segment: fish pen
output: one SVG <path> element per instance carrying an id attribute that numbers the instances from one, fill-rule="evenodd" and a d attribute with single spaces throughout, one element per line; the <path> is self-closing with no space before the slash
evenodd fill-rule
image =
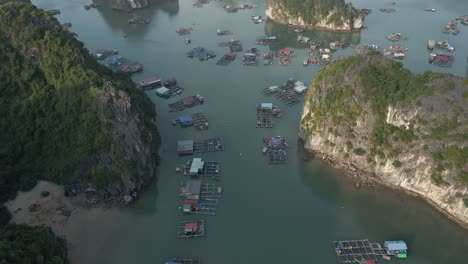
<path id="1" fill-rule="evenodd" d="M 290 79 L 285 83 L 278 86 L 273 86 L 266 88 L 264 88 L 261 92 L 265 95 L 269 96 L 273 96 L 285 103 L 289 106 L 291 106 L 298 103 L 305 93 L 307 87 L 301 82 L 295 81 L 294 79 Z"/>
<path id="2" fill-rule="evenodd" d="M 232 52 L 230 52 L 226 54 L 216 63 L 216 65 L 225 66 L 229 64 L 236 59 L 236 54 Z"/>
<path id="3" fill-rule="evenodd" d="M 222 190 L 223 192 L 222 184 L 218 183 L 203 183 L 202 185 L 201 183 L 200 198 L 203 199 L 211 199 L 222 198 Z"/>
<path id="4" fill-rule="evenodd" d="M 178 225 L 178 237 L 181 238 L 194 238 L 201 237 L 205 236 L 205 225 L 203 220 L 200 220 L 196 221 L 180 222 Z"/>
<path id="5" fill-rule="evenodd" d="M 237 52 L 241 52 L 243 51 L 243 47 L 241 42 L 238 40 L 232 40 L 234 41 L 230 41 L 229 45 L 228 45 L 231 52 L 233 53 Z"/>
<path id="6" fill-rule="evenodd" d="M 196 96 L 189 96 L 185 97 L 178 101 L 170 104 L 168 105 L 169 107 L 169 111 L 171 112 L 184 111 L 182 110 L 198 105 L 205 103 L 203 97 L 199 95 L 194 95 Z"/>
<path id="7" fill-rule="evenodd" d="M 223 138 L 219 137 L 215 137 L 217 138 L 212 138 L 204 140 L 198 141 L 194 141 L 193 144 L 193 151 L 194 153 L 215 152 L 220 151 L 224 151 L 225 147 L 224 146 L 224 142 Z"/>
<path id="8" fill-rule="evenodd" d="M 271 110 L 269 109 L 267 109 L 257 106 L 256 121 L 256 127 L 259 128 L 272 128 L 273 126 L 273 114 Z"/>
<path id="9" fill-rule="evenodd" d="M 198 259 L 192 258 L 173 258 L 167 263 L 165 264 L 199 264 L 202 262 Z"/>
<path id="10" fill-rule="evenodd" d="M 377 261 L 377 257 L 374 252 L 371 243 L 366 239 L 364 240 L 356 240 L 334 241 L 333 243 L 335 251 L 340 263 L 362 263 L 363 261 L 370 260 Z"/>
<path id="11" fill-rule="evenodd" d="M 200 200 L 196 201 L 192 204 L 186 200 L 184 203 L 183 208 L 183 213 L 186 214 L 207 215 L 216 215 L 217 206 L 218 202 L 218 199 L 198 199 Z"/>
<path id="12" fill-rule="evenodd" d="M 196 129 L 200 130 L 204 130 L 208 129 L 208 121 L 204 114 L 200 113 L 196 113 L 192 115 L 192 117 L 193 127 L 194 125 Z"/>
<path id="13" fill-rule="evenodd" d="M 287 157 L 287 153 L 286 149 L 288 146 L 286 142 L 284 137 L 278 136 L 277 137 L 265 138 L 263 140 L 264 144 L 263 153 L 268 155 L 268 159 L 270 164 L 283 164 L 287 163 L 288 158 Z"/>
<path id="14" fill-rule="evenodd" d="M 195 48 L 194 48 L 185 55 L 190 58 L 196 58 L 200 60 L 200 61 L 204 61 L 216 57 L 216 53 L 214 51 L 208 50 L 202 47 L 197 47 Z"/>
<path id="15" fill-rule="evenodd" d="M 193 159 L 188 161 L 184 164 L 182 164 L 176 167 L 176 172 L 180 172 L 185 176 L 191 175 L 189 176 L 209 177 L 216 180 L 219 180 L 221 173 L 220 168 L 221 170 L 221 163 L 218 161 L 203 161 L 200 159 Z M 201 164 L 197 167 L 194 165 Z"/>

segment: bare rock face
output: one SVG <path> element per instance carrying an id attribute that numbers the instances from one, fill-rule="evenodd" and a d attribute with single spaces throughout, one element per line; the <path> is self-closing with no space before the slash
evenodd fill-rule
<path id="1" fill-rule="evenodd" d="M 327 66 L 316 76 L 310 87 L 304 103 L 300 129 L 300 134 L 305 143 L 305 147 L 319 158 L 337 167 L 345 170 L 359 181 L 376 182 L 420 196 L 450 217 L 467 226 L 468 222 L 468 165 L 466 161 L 468 154 L 467 129 L 468 106 L 466 97 L 468 93 L 468 79 L 450 75 L 427 72 L 422 75 L 413 75 L 399 63 L 385 59 L 379 54 L 371 54 L 351 57 Z"/>
<path id="2" fill-rule="evenodd" d="M 363 13 L 353 8 L 350 3 L 345 4 L 344 0 L 337 1 L 333 3 L 329 3 L 328 1 L 316 0 L 267 0 L 266 5 L 266 16 L 277 23 L 296 27 L 312 29 L 318 29 L 334 31 L 341 31 L 346 32 L 358 30 L 363 27 L 364 17 Z"/>
<path id="3" fill-rule="evenodd" d="M 0 5 L 10 2 L 20 2 L 27 3 L 31 3 L 31 1 L 29 0 L 0 0 Z"/>
<path id="4" fill-rule="evenodd" d="M 110 3 L 111 3 L 111 7 L 115 9 L 124 10 L 138 9 L 148 7 L 150 1 L 148 0 L 111 0 Z"/>

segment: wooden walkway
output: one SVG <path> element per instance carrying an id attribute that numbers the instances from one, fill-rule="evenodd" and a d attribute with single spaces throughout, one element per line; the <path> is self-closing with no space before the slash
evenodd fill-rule
<path id="1" fill-rule="evenodd" d="M 374 252 L 371 243 L 366 239 L 364 240 L 358 240 L 336 241 L 333 242 L 334 248 L 340 263 L 358 263 L 365 260 L 372 260 L 377 261 L 377 257 Z"/>
<path id="2" fill-rule="evenodd" d="M 219 137 L 215 137 L 217 138 L 212 138 L 200 141 L 194 141 L 193 145 L 193 149 L 194 153 L 215 152 L 220 151 L 224 151 L 224 142 L 223 138 Z"/>
<path id="3" fill-rule="evenodd" d="M 256 127 L 259 128 L 272 128 L 273 126 L 273 110 L 271 109 L 266 109 L 259 106 L 257 106 L 256 113 Z"/>
<path id="4" fill-rule="evenodd" d="M 196 113 L 192 115 L 192 120 L 193 124 L 197 129 L 202 130 L 208 129 L 208 121 L 204 114 L 200 113 Z"/>
<path id="5" fill-rule="evenodd" d="M 300 94 L 294 91 L 296 81 L 292 79 L 290 79 L 285 83 L 281 85 L 279 85 L 277 89 L 273 90 L 269 88 L 264 88 L 261 92 L 265 95 L 269 96 L 273 96 L 290 106 L 294 105 L 300 102 L 301 99 L 304 95 L 304 93 Z"/>
<path id="6" fill-rule="evenodd" d="M 189 214 L 208 215 L 216 215 L 217 206 L 218 202 L 218 199 L 200 199 L 197 205 L 196 206 L 196 210 L 193 211 L 185 214 Z"/>

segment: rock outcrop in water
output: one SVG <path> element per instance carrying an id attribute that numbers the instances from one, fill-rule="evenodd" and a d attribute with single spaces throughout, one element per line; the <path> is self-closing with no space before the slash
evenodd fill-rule
<path id="1" fill-rule="evenodd" d="M 361 29 L 363 25 L 364 17 L 363 13 L 352 7 L 351 3 L 345 4 L 344 0 L 267 0 L 266 5 L 266 14 L 268 18 L 278 23 L 303 28 L 318 29 L 349 32 Z"/>
<path id="2" fill-rule="evenodd" d="M 327 66 L 316 76 L 311 85 L 304 103 L 300 129 L 301 136 L 305 142 L 305 147 L 319 158 L 345 170 L 359 180 L 365 182 L 376 182 L 420 196 L 448 215 L 467 226 L 468 222 L 468 144 L 467 140 L 468 90 L 468 79 L 446 74 L 427 72 L 422 75 L 415 75 L 403 68 L 401 63 L 385 59 L 381 54 L 371 54 L 350 57 Z"/>
<path id="3" fill-rule="evenodd" d="M 124 10 L 128 10 L 145 8 L 158 3 L 172 1 L 179 1 L 177 0 L 106 0 L 111 2 L 110 3 L 110 4 L 113 9 Z"/>
<path id="4" fill-rule="evenodd" d="M 156 116 L 153 103 L 144 93 L 134 88 L 132 80 L 125 74 L 115 74 L 97 62 L 77 39 L 53 17 L 29 4 L 19 3 L 8 3 L 0 6 L 0 77 L 0 103 L 3 115 L 0 119 L 0 165 L 3 169 L 0 175 L 0 201 L 13 198 L 17 190 L 31 188 L 40 178 L 62 184 L 73 183 L 66 186 L 67 194 L 89 193 L 93 200 L 107 198 L 120 201 L 131 202 L 137 192 L 155 176 L 159 138 L 154 122 Z"/>

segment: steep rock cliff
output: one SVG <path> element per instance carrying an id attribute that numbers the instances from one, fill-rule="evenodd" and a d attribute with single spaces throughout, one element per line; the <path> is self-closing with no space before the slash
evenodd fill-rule
<path id="1" fill-rule="evenodd" d="M 3 114 L 0 118 L 0 167 L 4 168 L 0 176 L 0 202 L 14 197 L 18 189 L 28 189 L 41 179 L 67 184 L 67 193 L 74 194 L 86 192 L 95 198 L 115 198 L 129 202 L 133 199 L 135 192 L 139 190 L 155 176 L 159 138 L 154 122 L 156 117 L 153 103 L 144 93 L 136 89 L 127 74 L 115 74 L 97 62 L 77 39 L 53 17 L 29 4 L 19 3 L 9 3 L 0 6 L 0 60 L 0 107 Z"/>
<path id="2" fill-rule="evenodd" d="M 369 54 L 348 58 L 326 66 L 313 80 L 304 103 L 300 129 L 300 133 L 305 142 L 305 147 L 317 157 L 345 170 L 359 180 L 376 182 L 419 195 L 439 209 L 464 225 L 468 225 L 468 166 L 466 161 L 468 156 L 467 128 L 468 100 L 468 79 L 445 74 L 427 72 L 422 75 L 415 75 L 403 68 L 401 63 L 385 59 L 379 54 Z"/>
<path id="3" fill-rule="evenodd" d="M 363 13 L 352 7 L 351 3 L 345 4 L 344 0 L 335 0 L 331 1 L 327 0 L 267 0 L 266 5 L 266 14 L 268 18 L 278 23 L 297 27 L 339 31 L 350 31 L 359 30 L 363 25 L 364 17 Z"/>

